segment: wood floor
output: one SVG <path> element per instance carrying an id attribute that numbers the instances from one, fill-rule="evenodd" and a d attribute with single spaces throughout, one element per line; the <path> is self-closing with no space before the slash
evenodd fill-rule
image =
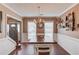
<path id="1" fill-rule="evenodd" d="M 23 44 L 22 43 L 21 48 L 19 48 L 12 52 L 10 55 L 35 55 L 34 52 L 34 44 Z M 52 48 L 53 46 L 51 53 L 52 51 L 52 55 L 69 55 L 69 53 L 67 52 L 61 47 L 57 44 L 52 44 Z"/>

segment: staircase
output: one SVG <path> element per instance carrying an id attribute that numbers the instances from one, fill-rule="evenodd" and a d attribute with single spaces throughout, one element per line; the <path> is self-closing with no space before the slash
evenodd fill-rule
<path id="1" fill-rule="evenodd" d="M 14 40 L 7 36 L 8 37 L 0 39 L 0 55 L 7 55 L 11 53 L 16 47 L 16 42 Z"/>

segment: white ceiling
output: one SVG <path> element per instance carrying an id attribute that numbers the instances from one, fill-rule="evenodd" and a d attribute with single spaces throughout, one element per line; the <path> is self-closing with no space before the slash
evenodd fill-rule
<path id="1" fill-rule="evenodd" d="M 75 3 L 6 3 L 7 6 L 14 10 L 22 16 L 39 16 L 39 11 L 38 6 L 40 6 L 40 12 L 41 10 L 40 14 L 44 14 L 41 16 L 58 16 L 68 8 L 74 4 Z"/>

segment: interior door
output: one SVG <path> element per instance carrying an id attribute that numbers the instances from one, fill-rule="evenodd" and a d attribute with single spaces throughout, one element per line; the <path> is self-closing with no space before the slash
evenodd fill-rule
<path id="1" fill-rule="evenodd" d="M 44 32 L 45 34 L 44 38 L 44 42 L 53 42 L 54 41 L 53 38 L 53 22 L 45 22 L 45 27 L 44 25 L 45 32 Z"/>
<path id="2" fill-rule="evenodd" d="M 28 38 L 29 42 L 37 42 L 36 33 L 36 24 L 33 22 L 28 22 Z"/>
<path id="3" fill-rule="evenodd" d="M 18 42 L 18 35 L 17 24 L 16 23 L 12 23 L 10 24 L 9 25 L 9 37 L 11 38 L 16 42 Z"/>

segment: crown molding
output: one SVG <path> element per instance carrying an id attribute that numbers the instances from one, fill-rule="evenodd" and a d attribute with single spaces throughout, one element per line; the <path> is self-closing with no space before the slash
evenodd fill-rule
<path id="1" fill-rule="evenodd" d="M 6 14 L 6 17 L 10 17 L 17 20 L 18 21 L 23 21 L 21 19 L 13 16 L 9 14 Z"/>
<path id="2" fill-rule="evenodd" d="M 12 11 L 20 16 L 23 16 L 21 14 L 14 10 L 14 9 L 3 3 L 0 4 L 6 7 Z M 65 10 L 61 13 L 58 15 L 56 16 L 60 16 L 69 10 L 77 5 L 79 3 L 76 3 L 72 5 Z"/>
<path id="3" fill-rule="evenodd" d="M 79 4 L 77 3 L 76 3 L 72 5 L 65 10 L 61 13 L 58 15 L 60 16 L 69 10 Z"/>
<path id="4" fill-rule="evenodd" d="M 14 9 L 3 3 L 0 4 L 2 5 L 9 9 L 20 16 L 21 16 L 21 14 L 14 10 Z"/>

